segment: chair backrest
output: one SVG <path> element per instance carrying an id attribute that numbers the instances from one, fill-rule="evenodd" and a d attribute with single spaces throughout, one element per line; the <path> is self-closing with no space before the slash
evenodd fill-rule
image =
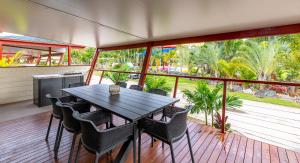
<path id="1" fill-rule="evenodd" d="M 96 152 L 101 154 L 106 152 L 118 145 L 121 144 L 127 140 L 131 136 L 132 136 L 133 125 L 134 124 L 130 123 L 124 125 L 103 130 L 99 130 L 93 122 L 89 120 L 84 117 L 84 114 L 80 114 L 80 113 L 76 111 L 73 113 L 73 117 L 80 122 L 81 128 L 81 139 L 82 143 L 86 149 L 92 152 Z"/>
<path id="2" fill-rule="evenodd" d="M 155 89 L 150 89 L 149 92 L 150 93 L 156 94 L 164 96 L 167 96 L 167 92 L 161 89 L 159 89 L 153 88 Z"/>
<path id="3" fill-rule="evenodd" d="M 174 113 L 167 125 L 168 125 L 167 130 L 168 128 L 168 135 L 169 139 L 178 139 L 182 137 L 185 133 L 187 129 L 187 115 L 190 110 L 191 110 L 192 106 L 188 106 L 185 110 Z"/>
<path id="4" fill-rule="evenodd" d="M 141 91 L 144 89 L 139 85 L 132 85 L 128 88 L 131 89 Z"/>
<path id="5" fill-rule="evenodd" d="M 127 83 L 125 82 L 117 82 L 116 85 L 120 85 L 118 86 L 125 88 L 127 87 Z"/>
<path id="6" fill-rule="evenodd" d="M 69 84 L 69 88 L 78 87 L 87 85 L 83 82 L 78 82 L 80 83 L 73 83 Z"/>
<path id="7" fill-rule="evenodd" d="M 80 132 L 80 123 L 74 118 L 72 114 L 73 114 L 74 110 L 71 106 L 64 104 L 58 101 L 56 104 L 56 105 L 60 106 L 63 114 L 63 124 L 65 128 L 69 131 L 74 133 L 75 132 Z"/>
<path id="8" fill-rule="evenodd" d="M 55 97 L 52 97 L 51 94 L 46 94 L 46 98 L 47 98 L 51 101 L 52 107 L 52 112 L 53 116 L 55 116 L 57 118 L 61 118 L 62 116 L 62 114 L 61 107 L 55 104 L 59 101 L 59 98 Z"/>
<path id="9" fill-rule="evenodd" d="M 76 112 L 73 112 L 73 116 L 76 120 L 80 122 L 81 130 L 81 139 L 84 146 L 84 147 L 93 152 L 96 152 L 99 148 L 99 143 L 100 145 L 99 138 L 99 134 L 97 130 L 97 128 L 92 122 L 81 117 L 81 115 L 78 111 L 74 111 Z"/>

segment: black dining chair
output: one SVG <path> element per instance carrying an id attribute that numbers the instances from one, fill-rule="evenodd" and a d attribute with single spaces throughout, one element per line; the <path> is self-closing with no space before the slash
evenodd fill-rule
<path id="1" fill-rule="evenodd" d="M 77 87 L 84 86 L 87 84 L 84 82 L 80 82 L 78 83 L 73 83 L 69 84 L 69 88 Z"/>
<path id="2" fill-rule="evenodd" d="M 127 83 L 125 82 L 117 82 L 116 85 L 118 85 L 123 88 L 127 88 Z"/>
<path id="3" fill-rule="evenodd" d="M 167 122 L 163 121 L 159 121 L 148 118 L 145 118 L 141 120 L 139 125 L 140 129 L 138 135 L 139 139 L 138 146 L 138 159 L 140 159 L 141 151 L 141 133 L 142 131 L 157 139 L 163 141 L 161 142 L 167 143 L 170 147 L 172 159 L 172 162 L 175 163 L 175 158 L 174 154 L 173 143 L 178 141 L 186 134 L 190 151 L 192 162 L 194 163 L 194 159 L 192 149 L 189 133 L 187 125 L 187 115 L 190 110 L 191 110 L 192 106 L 190 106 L 186 109 L 177 107 L 173 108 L 166 108 L 166 116 L 170 117 L 170 120 Z"/>
<path id="4" fill-rule="evenodd" d="M 139 85 L 132 85 L 128 88 L 131 89 L 141 91 L 143 91 L 143 87 Z"/>
<path id="5" fill-rule="evenodd" d="M 151 89 L 147 92 L 154 94 L 165 96 L 167 96 L 167 92 L 161 89 L 155 88 Z M 162 119 L 163 119 L 166 117 L 161 113 L 165 112 L 160 110 L 156 112 L 151 115 L 152 120 L 154 117 L 155 116 L 161 114 L 162 114 L 161 120 Z M 155 140 L 152 136 L 151 141 L 151 145 L 153 148 L 153 145 Z M 161 145 L 164 147 L 164 144 Z"/>
<path id="6" fill-rule="evenodd" d="M 76 99 L 74 97 L 70 96 L 58 97 L 54 97 L 50 94 L 46 94 L 46 98 L 47 98 L 51 101 L 52 107 L 52 112 L 50 117 L 50 121 L 49 122 L 46 136 L 45 141 L 48 141 L 48 139 L 52 123 L 54 117 L 55 118 L 59 120 L 59 124 L 57 130 L 57 131 L 55 142 L 55 146 L 57 141 L 57 140 L 63 118 L 63 113 L 62 115 L 61 107 L 57 105 L 56 106 L 56 102 L 60 102 L 67 103 L 74 101 L 76 101 Z"/>
<path id="7" fill-rule="evenodd" d="M 160 89 L 155 88 L 151 89 L 147 92 L 160 95 L 165 96 L 167 96 L 167 92 L 161 89 Z"/>
<path id="8" fill-rule="evenodd" d="M 75 110 L 81 113 L 84 113 L 85 117 L 91 121 L 93 121 L 97 126 L 102 124 L 106 124 L 106 128 L 110 126 L 111 118 L 112 117 L 110 113 L 101 110 L 92 112 L 89 112 L 89 108 L 85 109 L 84 110 L 84 105 L 76 103 L 65 103 L 57 102 L 56 105 L 60 106 L 63 114 L 63 122 L 61 126 L 57 143 L 57 145 L 54 151 L 55 155 L 55 159 L 57 156 L 64 129 L 65 129 L 69 132 L 73 133 L 73 137 L 69 156 L 69 161 L 67 162 L 71 162 L 74 148 L 74 146 L 77 135 L 79 135 L 81 131 L 80 122 L 75 119 L 72 115 Z"/>
<path id="9" fill-rule="evenodd" d="M 76 155 L 76 162 L 78 161 L 81 144 L 88 151 L 94 154 L 96 154 L 95 163 L 98 163 L 100 156 L 110 151 L 116 147 L 117 146 L 124 143 L 125 142 L 134 140 L 133 139 L 133 125 L 134 124 L 130 123 L 120 126 L 115 126 L 108 129 L 101 129 L 97 128 L 95 123 L 87 118 L 85 114 L 79 114 L 81 113 L 75 111 L 73 114 L 73 117 L 80 122 L 81 128 L 81 137 Z"/>

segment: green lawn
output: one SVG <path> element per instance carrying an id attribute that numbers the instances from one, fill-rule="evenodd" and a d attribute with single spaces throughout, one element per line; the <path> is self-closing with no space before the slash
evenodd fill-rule
<path id="1" fill-rule="evenodd" d="M 300 104 L 299 104 L 295 102 L 285 100 L 276 98 L 268 98 L 270 97 L 263 98 L 259 98 L 251 94 L 244 93 L 240 92 L 229 92 L 230 95 L 234 95 L 239 97 L 242 99 L 248 100 L 261 102 L 273 104 L 285 106 L 299 108 L 300 110 Z M 183 78 L 179 80 L 179 84 L 178 86 L 179 90 L 190 89 L 188 90 L 193 90 L 196 84 L 196 82 L 197 81 L 193 80 Z M 175 78 L 171 77 L 168 77 L 167 80 L 168 84 L 172 89 L 174 86 L 175 82 Z"/>

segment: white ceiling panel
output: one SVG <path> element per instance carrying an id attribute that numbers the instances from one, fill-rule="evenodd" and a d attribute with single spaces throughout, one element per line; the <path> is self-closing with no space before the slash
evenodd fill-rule
<path id="1" fill-rule="evenodd" d="M 194 0 L 0 0 L 0 31 L 8 32 L 44 38 L 68 43 L 98 47 L 103 46 L 128 44 L 132 43 L 166 39 L 212 34 L 283 25 L 300 23 L 300 0 Z"/>

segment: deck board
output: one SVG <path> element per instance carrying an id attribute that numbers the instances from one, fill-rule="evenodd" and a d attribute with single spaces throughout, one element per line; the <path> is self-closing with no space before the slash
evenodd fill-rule
<path id="1" fill-rule="evenodd" d="M 72 133 L 64 132 L 58 156 L 58 160 L 54 160 L 54 156 L 53 149 L 58 121 L 54 119 L 48 142 L 44 141 L 50 114 L 50 112 L 46 112 L 0 123 L 0 162 L 53 162 L 62 163 L 67 162 L 72 138 Z M 293 151 L 271 145 L 239 135 L 232 133 L 227 134 L 222 137 L 217 131 L 209 126 L 201 125 L 189 120 L 188 124 L 194 156 L 196 162 L 238 162 L 236 163 L 245 162 L 278 162 L 282 163 L 285 162 L 298 163 L 300 159 L 300 154 Z M 166 143 L 163 149 L 160 141 L 156 141 L 151 148 L 151 138 L 146 134 L 142 134 L 142 162 L 171 162 L 170 148 Z M 191 161 L 188 145 L 186 137 L 174 144 L 175 158 L 177 162 L 182 162 L 186 163 Z M 94 162 L 95 156 L 84 149 L 81 149 L 79 162 L 84 163 Z M 113 150 L 112 156 L 102 155 L 100 162 L 103 163 L 110 162 L 118 153 L 119 147 Z M 125 120 L 115 117 L 116 124 L 123 124 Z M 132 151 L 130 151 L 126 162 L 132 162 Z M 77 149 L 78 143 L 76 143 L 74 148 Z"/>

